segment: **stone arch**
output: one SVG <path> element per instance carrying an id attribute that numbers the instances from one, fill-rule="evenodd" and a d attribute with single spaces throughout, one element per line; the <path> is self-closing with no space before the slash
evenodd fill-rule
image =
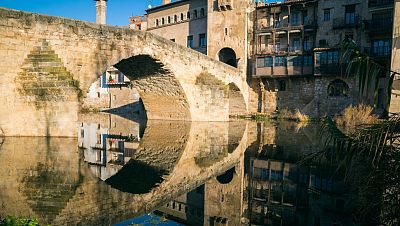
<path id="1" fill-rule="evenodd" d="M 237 60 L 235 51 L 231 48 L 227 47 L 223 48 L 218 52 L 218 60 L 227 64 L 234 67 L 237 67 Z"/>
<path id="2" fill-rule="evenodd" d="M 244 97 L 241 91 L 237 86 L 235 83 L 229 83 L 229 91 L 228 95 L 229 99 L 229 115 L 241 115 L 246 113 L 246 105 Z"/>
<path id="3" fill-rule="evenodd" d="M 329 83 L 327 90 L 327 93 L 329 97 L 347 97 L 349 92 L 349 87 L 347 83 L 340 79 L 336 79 Z"/>
<path id="4" fill-rule="evenodd" d="M 223 174 L 216 177 L 217 181 L 221 184 L 226 184 L 230 183 L 233 179 L 234 176 L 236 172 L 235 171 L 235 167 L 232 167 L 232 168 L 228 170 Z"/>
<path id="5" fill-rule="evenodd" d="M 148 119 L 160 119 L 183 120 L 190 120 L 191 117 L 188 103 L 185 92 L 180 83 L 169 69 L 165 67 L 165 65 L 158 60 L 147 54 L 139 54 L 118 61 L 114 66 L 131 81 L 131 85 L 138 91 L 141 100 L 144 106 L 145 112 Z M 93 79 L 98 79 L 99 75 Z M 101 68 L 107 68 L 106 66 Z"/>

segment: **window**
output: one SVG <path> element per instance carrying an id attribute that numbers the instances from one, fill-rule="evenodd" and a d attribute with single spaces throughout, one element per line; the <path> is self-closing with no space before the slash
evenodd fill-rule
<path id="1" fill-rule="evenodd" d="M 160 20 L 156 19 L 156 26 L 159 26 L 159 21 Z"/>
<path id="2" fill-rule="evenodd" d="M 175 23 L 179 20 L 178 19 L 177 15 L 174 15 L 174 21 Z"/>
<path id="3" fill-rule="evenodd" d="M 162 19 L 162 25 L 166 24 L 165 23 L 165 19 L 163 17 Z"/>
<path id="4" fill-rule="evenodd" d="M 336 79 L 329 84 L 328 89 L 328 96 L 335 97 L 341 97 L 339 96 L 345 97 L 348 95 L 349 89 L 348 85 L 343 81 L 339 79 Z"/>
<path id="5" fill-rule="evenodd" d="M 197 18 L 198 17 L 198 13 L 197 10 L 194 10 L 194 18 Z"/>
<path id="6" fill-rule="evenodd" d="M 324 12 L 324 21 L 329 21 L 330 19 L 330 9 L 325 9 Z"/>
<path id="7" fill-rule="evenodd" d="M 280 27 L 280 15 L 278 14 L 274 14 L 274 22 L 273 27 L 276 28 Z"/>
<path id="8" fill-rule="evenodd" d="M 308 11 L 307 13 L 307 11 L 303 11 L 303 24 L 305 25 L 309 23 Z"/>
<path id="9" fill-rule="evenodd" d="M 301 66 L 302 64 L 302 56 L 296 56 L 291 59 L 292 65 L 293 66 Z"/>
<path id="10" fill-rule="evenodd" d="M 277 56 L 279 57 L 275 57 L 275 66 L 285 66 L 286 64 L 286 58 L 282 56 Z"/>
<path id="11" fill-rule="evenodd" d="M 292 26 L 296 26 L 300 24 L 300 14 L 299 12 L 295 12 L 291 14 L 291 17 L 290 22 Z"/>
<path id="12" fill-rule="evenodd" d="M 181 21 L 184 20 L 184 15 L 185 14 L 181 13 L 180 18 Z"/>
<path id="13" fill-rule="evenodd" d="M 205 47 L 207 45 L 206 40 L 206 34 L 202 33 L 204 34 L 199 34 L 199 47 Z"/>
<path id="14" fill-rule="evenodd" d="M 319 47 L 326 47 L 327 45 L 327 41 L 325 39 L 321 39 L 320 41 L 319 39 Z"/>
<path id="15" fill-rule="evenodd" d="M 355 24 L 356 22 L 355 9 L 355 5 L 348 5 L 346 6 L 345 7 L 345 24 Z"/>
<path id="16" fill-rule="evenodd" d="M 190 12 L 187 12 L 187 19 L 190 20 Z"/>
<path id="17" fill-rule="evenodd" d="M 172 17 L 168 16 L 168 24 L 172 23 L 171 22 L 171 18 Z"/>
<path id="18" fill-rule="evenodd" d="M 81 129 L 81 137 L 84 138 L 84 129 Z"/>
<path id="19" fill-rule="evenodd" d="M 259 57 L 261 58 L 257 58 L 257 62 L 256 63 L 258 68 L 267 67 L 272 67 L 273 63 L 273 61 L 272 57 Z"/>
<path id="20" fill-rule="evenodd" d="M 170 41 L 175 42 L 175 38 L 171 39 L 170 40 Z"/>
<path id="21" fill-rule="evenodd" d="M 204 8 L 201 8 L 200 12 L 200 16 L 203 17 L 205 16 L 205 12 Z"/>
<path id="22" fill-rule="evenodd" d="M 391 45 L 390 40 L 375 40 L 373 41 L 372 42 L 372 54 L 375 56 L 386 56 L 390 55 L 391 51 Z"/>
<path id="23" fill-rule="evenodd" d="M 299 51 L 301 49 L 300 40 L 299 38 L 294 38 L 292 44 L 292 51 Z"/>
<path id="24" fill-rule="evenodd" d="M 329 50 L 331 51 L 320 52 L 316 53 L 316 63 L 317 65 L 334 64 L 338 64 L 339 62 L 339 51 L 337 50 Z"/>
<path id="25" fill-rule="evenodd" d="M 312 49 L 312 43 L 309 38 L 310 37 L 305 36 L 307 37 L 304 37 L 303 43 L 303 47 L 304 51 L 307 51 Z"/>
<path id="26" fill-rule="evenodd" d="M 189 48 L 193 48 L 193 36 L 191 35 L 192 36 L 187 36 L 187 47 Z"/>

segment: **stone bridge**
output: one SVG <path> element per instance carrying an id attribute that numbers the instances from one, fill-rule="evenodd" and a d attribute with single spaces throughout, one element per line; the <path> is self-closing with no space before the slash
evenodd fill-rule
<path id="1" fill-rule="evenodd" d="M 110 225 L 126 219 L 139 216 L 150 212 L 159 207 L 205 183 L 219 184 L 206 192 L 204 200 L 213 201 L 212 195 L 232 187 L 228 194 L 235 194 L 242 201 L 244 162 L 244 155 L 246 148 L 256 140 L 256 123 L 243 121 L 235 122 L 169 122 L 152 121 L 146 129 L 138 151 L 131 159 L 152 164 L 155 168 L 167 166 L 169 172 L 159 184 L 152 187 L 150 191 L 143 193 L 123 193 L 109 186 L 94 175 L 88 163 L 83 161 L 85 157 L 82 152 L 73 147 L 77 142 L 75 138 L 6 137 L 2 146 L 0 144 L 0 164 L 3 168 L 0 172 L 1 183 L 0 188 L 0 216 L 10 215 L 24 217 L 29 216 L 37 218 L 45 224 L 60 225 Z M 222 174 L 235 166 L 235 172 L 231 182 L 224 184 L 217 183 L 216 177 Z M 130 175 L 119 181 L 124 183 L 141 181 L 132 169 Z M 163 150 L 163 154 L 156 156 L 150 154 L 154 150 Z M 230 196 L 225 195 L 226 204 L 231 203 Z M 164 157 L 169 154 L 175 159 L 170 162 L 172 158 Z M 122 170 L 113 177 L 119 176 Z M 129 167 L 129 162 L 123 169 Z M 128 183 L 123 187 L 129 187 Z M 148 155 L 143 155 L 145 151 Z"/>
<path id="2" fill-rule="evenodd" d="M 131 30 L 127 28 L 106 26 L 63 18 L 47 16 L 0 8 L 0 118 L 0 133 L 9 136 L 76 136 L 76 124 L 82 101 L 92 83 L 98 79 L 108 67 L 114 65 L 130 79 L 139 92 L 144 104 L 148 119 L 161 119 L 195 121 L 228 121 L 230 114 L 246 113 L 248 104 L 248 86 L 245 78 L 237 69 L 150 33 Z"/>

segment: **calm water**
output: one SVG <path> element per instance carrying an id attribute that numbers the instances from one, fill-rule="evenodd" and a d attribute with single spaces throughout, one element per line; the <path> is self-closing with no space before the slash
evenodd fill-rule
<path id="1" fill-rule="evenodd" d="M 158 121 L 137 122 L 114 115 L 97 114 L 83 116 L 77 130 L 77 138 L 48 138 L 14 137 L 0 138 L 0 216 L 34 216 L 41 222 L 56 225 L 127 225 L 131 224 L 148 225 L 351 225 L 352 200 L 346 187 L 340 178 L 333 176 L 333 167 L 328 165 L 315 165 L 297 164 L 303 157 L 320 149 L 319 139 L 320 133 L 316 125 L 303 125 L 292 123 L 260 123 L 244 121 L 193 123 Z"/>

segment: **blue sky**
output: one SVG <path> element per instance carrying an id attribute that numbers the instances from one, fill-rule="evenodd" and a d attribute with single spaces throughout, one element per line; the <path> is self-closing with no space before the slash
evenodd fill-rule
<path id="1" fill-rule="evenodd" d="M 95 0 L 0 0 L 0 7 L 8 8 L 49 15 L 58 16 L 80 20 L 95 22 Z M 129 24 L 129 17 L 133 15 L 141 15 L 145 13 L 145 10 L 149 4 L 156 6 L 161 4 L 161 0 L 108 0 L 107 5 L 107 24 L 111 25 L 126 26 Z"/>

